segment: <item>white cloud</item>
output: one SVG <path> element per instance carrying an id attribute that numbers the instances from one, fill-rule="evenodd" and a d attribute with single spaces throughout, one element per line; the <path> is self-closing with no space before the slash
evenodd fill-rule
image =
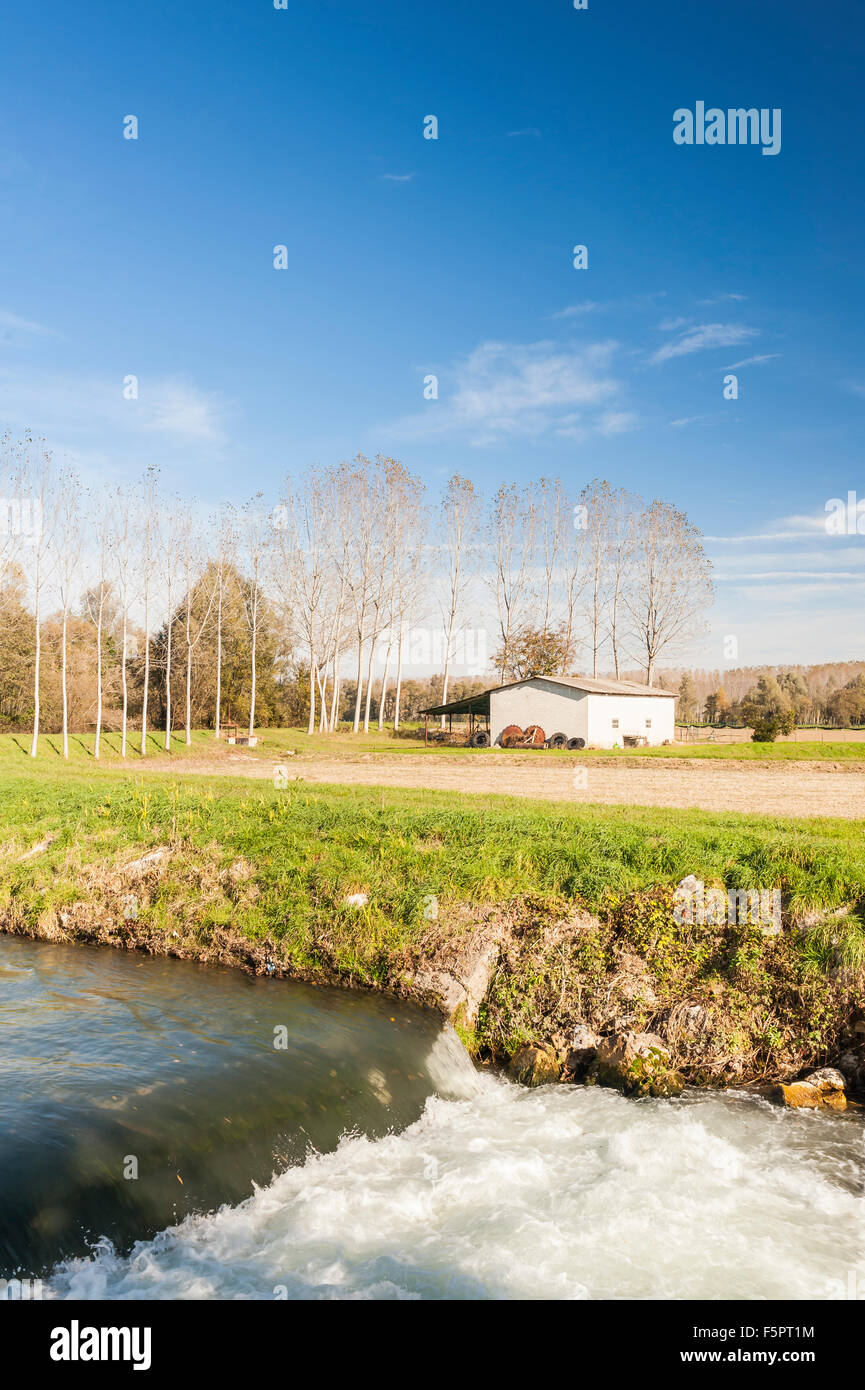
<path id="1" fill-rule="evenodd" d="M 213 398 L 194 388 L 178 382 L 170 381 L 155 384 L 152 403 L 145 403 L 144 422 L 145 428 L 162 431 L 180 438 L 192 440 L 216 440 L 222 436 L 218 407 Z"/>
<path id="2" fill-rule="evenodd" d="M 747 296 L 734 292 L 729 293 L 723 293 L 714 297 L 698 300 L 697 303 L 702 306 L 707 306 L 730 301 L 743 302 L 747 300 Z"/>
<path id="3" fill-rule="evenodd" d="M 601 303 L 592 301 L 585 301 L 584 303 L 569 306 L 551 316 L 555 319 L 566 319 L 596 312 L 603 311 L 607 306 Z"/>
<path id="4" fill-rule="evenodd" d="M 753 356 L 739 361 L 724 369 L 726 371 L 732 371 L 750 365 L 762 364 L 775 359 L 781 355 L 777 353 Z"/>
<path id="5" fill-rule="evenodd" d="M 549 316 L 554 319 L 566 319 L 587 314 L 618 311 L 641 312 L 653 308 L 658 300 L 666 296 L 667 291 L 656 291 L 604 302 L 586 301 L 569 306 Z"/>
<path id="6" fill-rule="evenodd" d="M 606 436 L 610 436 L 631 431 L 638 428 L 639 422 L 638 417 L 634 412 L 626 411 L 608 411 L 603 413 L 597 426 L 598 432 Z"/>
<path id="7" fill-rule="evenodd" d="M 451 433 L 463 433 L 473 444 L 487 444 L 511 437 L 537 437 L 551 432 L 573 438 L 589 433 L 613 434 L 636 427 L 636 416 L 616 407 L 622 388 L 609 369 L 618 344 L 611 340 L 573 349 L 545 341 L 526 345 L 487 341 L 440 375 L 440 398 L 421 412 L 390 425 L 394 433 L 414 437 Z"/>
<path id="8" fill-rule="evenodd" d="M 652 363 L 659 364 L 670 359 L 714 348 L 739 344 L 756 335 L 756 331 L 743 325 L 714 323 L 694 326 L 683 333 L 674 341 L 665 344 L 654 353 L 650 359 Z"/>
<path id="9" fill-rule="evenodd" d="M 386 173 L 379 176 L 381 180 L 401 183 L 405 183 L 413 180 L 415 176 L 415 172 L 411 172 L 406 174 L 396 174 Z"/>
<path id="10" fill-rule="evenodd" d="M 0 327 L 35 334 L 45 334 L 54 335 L 55 331 L 39 323 L 25 319 L 8 310 L 0 309 Z"/>
<path id="11" fill-rule="evenodd" d="M 113 448 L 116 440 L 127 442 L 153 430 L 181 442 L 219 442 L 224 436 L 223 422 L 224 402 L 179 379 L 140 378 L 138 400 L 124 400 L 122 379 L 112 380 L 43 373 L 33 375 L 20 371 L 0 371 L 0 423 L 19 428 L 28 427 L 45 436 L 50 444 L 99 440 L 100 447 Z"/>

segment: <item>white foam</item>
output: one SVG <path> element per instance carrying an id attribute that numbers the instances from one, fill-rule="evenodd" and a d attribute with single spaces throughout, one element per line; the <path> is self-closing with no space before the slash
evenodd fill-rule
<path id="1" fill-rule="evenodd" d="M 185 1221 L 119 1258 L 106 1246 L 57 1270 L 49 1283 L 54 1296 L 73 1298 L 611 1298 L 822 1298 L 848 1286 L 853 1269 L 865 1291 L 863 1204 L 858 1158 L 861 1129 L 837 1117 L 785 1113 L 758 1103 L 709 1095 L 693 1103 L 627 1101 L 612 1092 L 563 1086 L 526 1090 L 489 1075 L 468 1075 L 446 1039 L 432 1063 L 449 1095 L 464 1084 L 466 1099 L 431 1098 L 417 1124 L 384 1139 L 346 1138 L 335 1153 L 310 1159 L 236 1207 Z"/>

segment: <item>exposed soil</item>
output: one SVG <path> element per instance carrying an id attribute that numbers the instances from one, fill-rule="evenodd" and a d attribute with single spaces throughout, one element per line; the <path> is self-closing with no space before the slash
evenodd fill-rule
<path id="1" fill-rule="evenodd" d="M 503 795 L 557 801 L 704 809 L 794 817 L 865 818 L 865 767 L 843 763 L 800 762 L 776 763 L 688 759 L 621 759 L 584 757 L 575 761 L 547 758 L 544 754 L 490 753 L 474 758 L 422 755 L 369 753 L 334 757 L 296 755 L 282 760 L 290 783 L 298 779 L 310 784 L 348 784 Z M 276 763 L 258 756 L 233 750 L 222 757 L 176 761 L 155 757 L 135 770 L 147 772 L 173 772 L 192 775 L 235 776 L 272 780 Z M 584 785 L 575 783 L 579 773 L 584 773 Z"/>

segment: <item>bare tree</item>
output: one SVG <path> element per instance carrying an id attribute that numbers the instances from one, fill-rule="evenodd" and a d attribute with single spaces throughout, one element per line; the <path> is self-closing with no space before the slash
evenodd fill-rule
<path id="1" fill-rule="evenodd" d="M 646 685 L 652 685 L 657 660 L 665 651 L 669 653 L 695 637 L 703 626 L 705 611 L 712 601 L 711 563 L 704 551 L 701 534 L 681 511 L 666 502 L 656 500 L 637 518 L 633 581 L 622 597 L 633 622 L 635 640 L 646 674 Z"/>
<path id="2" fill-rule="evenodd" d="M 620 638 L 619 625 L 621 602 L 624 589 L 628 582 L 630 568 L 633 562 L 635 549 L 635 523 L 636 511 L 642 504 L 641 499 L 621 488 L 612 491 L 609 496 L 608 523 L 607 608 L 608 626 L 616 680 L 620 675 Z"/>
<path id="3" fill-rule="evenodd" d="M 151 466 L 145 474 L 140 502 L 137 508 L 138 528 L 138 552 L 137 561 L 140 566 L 143 609 L 144 660 L 141 725 L 141 756 L 147 756 L 147 742 L 148 705 L 151 661 L 150 634 L 150 620 L 153 591 L 154 569 L 159 548 L 159 505 L 157 495 L 157 470 Z"/>
<path id="4" fill-rule="evenodd" d="M 287 478 L 282 502 L 276 513 L 273 539 L 276 583 L 283 600 L 284 610 L 302 638 L 309 665 L 308 677 L 309 707 L 307 732 L 310 736 L 315 731 L 317 690 L 321 697 L 321 713 L 324 717 L 326 691 L 322 683 L 322 670 L 326 661 L 327 637 L 331 624 L 326 608 L 328 556 L 327 536 L 331 505 L 328 477 L 308 471 L 295 490 Z"/>
<path id="5" fill-rule="evenodd" d="M 378 552 L 380 501 L 377 489 L 372 480 L 373 465 L 365 456 L 359 455 L 350 463 L 342 464 L 335 475 L 333 500 L 336 525 L 333 544 L 344 551 L 348 558 L 345 575 L 347 602 L 351 612 L 353 636 L 356 648 L 356 685 L 353 732 L 359 733 L 363 694 L 363 652 L 369 635 L 370 612 L 375 596 L 375 574 Z"/>
<path id="6" fill-rule="evenodd" d="M 427 524 L 423 483 L 395 460 L 387 460 L 387 504 L 385 520 L 385 547 L 389 577 L 386 589 L 387 618 L 385 623 L 386 645 L 380 688 L 378 726 L 380 732 L 384 727 L 384 715 L 391 661 L 395 642 L 398 650 L 397 684 L 402 680 L 399 666 L 400 634 L 414 605 L 416 588 L 412 581 L 416 575 L 424 552 L 423 540 Z"/>
<path id="7" fill-rule="evenodd" d="M 185 593 L 184 600 L 184 632 L 186 648 L 185 675 L 185 746 L 192 745 L 192 675 L 194 654 L 209 621 L 215 598 L 218 581 L 214 573 L 206 568 L 203 552 L 197 540 L 197 524 L 192 512 L 186 507 L 178 517 L 179 547 Z M 196 614 L 196 598 L 203 607 Z M 198 588 L 202 582 L 205 588 Z"/>
<path id="8" fill-rule="evenodd" d="M 159 548 L 160 560 L 163 566 L 164 584 L 163 590 L 167 615 L 164 659 L 165 675 L 165 706 L 164 751 L 171 752 L 172 713 L 171 682 L 172 668 L 172 651 L 174 620 L 174 595 L 176 591 L 178 562 L 181 548 L 178 521 L 180 506 L 179 499 L 167 502 L 163 499 L 159 505 Z"/>
<path id="9" fill-rule="evenodd" d="M 503 682 L 512 636 L 519 623 L 524 605 L 531 592 L 531 568 L 534 558 L 536 535 L 536 512 L 530 488 L 521 491 L 513 484 L 502 484 L 495 494 L 489 524 L 492 558 L 492 572 L 487 581 L 495 596 L 501 642 L 500 676 Z"/>
<path id="10" fill-rule="evenodd" d="M 597 678 L 599 671 L 599 659 L 604 639 L 603 621 L 605 598 L 605 585 L 609 548 L 610 503 L 611 490 L 608 482 L 595 479 L 581 491 L 580 500 L 585 522 L 585 542 L 587 570 L 587 607 L 589 645 L 592 655 L 592 675 Z"/>
<path id="11" fill-rule="evenodd" d="M 218 741 L 221 736 L 221 709 L 223 653 L 223 616 L 227 578 L 236 544 L 236 536 L 230 509 L 223 509 L 216 522 L 217 546 L 215 565 L 216 605 L 215 619 L 216 625 L 216 679 L 214 725 L 214 736 Z"/>
<path id="12" fill-rule="evenodd" d="M 63 470 L 58 481 L 58 501 L 56 517 L 55 545 L 61 609 L 61 687 L 62 709 L 62 743 L 64 760 L 69 758 L 68 628 L 69 616 L 72 601 L 73 587 L 80 576 L 82 541 L 81 490 L 78 478 L 71 470 Z"/>
<path id="13" fill-rule="evenodd" d="M 408 545 L 405 568 L 401 571 L 395 605 L 397 628 L 397 665 L 394 698 L 394 712 L 393 727 L 395 732 L 399 730 L 403 674 L 403 665 L 406 636 L 412 621 L 424 616 L 424 606 L 429 600 L 429 576 L 424 562 L 427 552 L 423 517 L 419 516 Z"/>
<path id="14" fill-rule="evenodd" d="M 587 580 L 585 565 L 586 539 L 587 535 L 586 518 L 582 504 L 578 503 L 572 506 L 568 504 L 561 517 L 562 530 L 561 553 L 565 645 L 569 656 L 569 660 L 572 664 L 578 645 L 576 629 L 577 616 Z"/>
<path id="15" fill-rule="evenodd" d="M 455 473 L 447 482 L 441 505 L 441 522 L 444 587 L 441 605 L 444 631 L 444 667 L 442 687 L 442 705 L 447 702 L 451 660 L 456 627 L 461 615 L 470 576 L 469 557 L 477 539 L 481 518 L 481 500 L 473 482 Z M 445 728 L 445 716 L 441 716 L 441 727 Z"/>
<path id="16" fill-rule="evenodd" d="M 271 522 L 262 505 L 263 495 L 259 493 L 243 507 L 240 526 L 246 574 L 243 597 L 243 613 L 250 635 L 250 675 L 249 736 L 253 737 L 257 688 L 257 652 L 262 620 L 264 595 L 262 585 L 267 549 L 272 531 Z"/>
<path id="17" fill-rule="evenodd" d="M 568 509 L 567 502 L 560 480 L 543 477 L 538 481 L 538 518 L 540 554 L 543 562 L 543 616 L 541 630 L 546 636 L 553 620 L 553 609 L 558 585 L 564 535 L 563 523 Z"/>
<path id="18" fill-rule="evenodd" d="M 131 498 L 127 490 L 119 488 L 115 496 L 113 535 L 121 621 L 121 659 L 120 663 L 122 708 L 121 723 L 121 756 L 125 758 L 127 754 L 128 706 L 128 685 L 129 625 L 131 596 L 132 538 Z"/>
<path id="19" fill-rule="evenodd" d="M 40 726 L 40 698 L 42 606 L 45 588 L 50 576 L 53 554 L 51 539 L 53 513 L 56 500 L 56 482 L 52 457 L 42 441 L 35 441 L 28 435 L 25 439 L 22 476 L 27 495 L 20 499 L 18 530 L 28 562 L 34 605 L 35 650 L 33 687 L 34 707 L 30 757 L 37 757 Z"/>
<path id="20" fill-rule="evenodd" d="M 96 534 L 97 580 L 95 585 L 86 591 L 84 604 L 85 612 L 95 627 L 96 637 L 96 716 L 94 756 L 98 761 L 101 755 L 104 686 L 103 673 L 103 640 L 107 601 L 109 596 L 108 563 L 112 539 L 110 533 L 110 509 L 103 494 L 90 510 L 96 521 Z"/>

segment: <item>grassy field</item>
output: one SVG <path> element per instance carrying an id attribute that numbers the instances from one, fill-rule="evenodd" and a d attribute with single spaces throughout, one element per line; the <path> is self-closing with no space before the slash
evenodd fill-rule
<path id="1" fill-rule="evenodd" d="M 372 754 L 417 755 L 440 758 L 482 758 L 510 756 L 578 763 L 582 758 L 736 760 L 755 762 L 826 761 L 865 762 L 865 742 L 857 743 L 694 744 L 676 744 L 669 747 L 601 750 L 586 750 L 585 754 L 556 750 L 532 750 L 472 749 L 433 743 L 425 747 L 422 737 L 399 737 L 388 731 L 354 735 L 348 727 L 336 733 L 310 736 L 300 729 L 266 729 L 257 731 L 258 745 L 254 750 L 243 749 L 245 756 L 276 760 L 287 751 L 323 758 Z M 183 732 L 172 733 L 170 759 L 198 758 L 225 755 L 228 745 L 215 739 L 212 731 L 193 731 L 191 745 L 187 747 Z M 10 771 L 29 764 L 30 739 L 24 734 L 0 734 L 0 771 Z M 95 765 L 93 734 L 83 734 L 70 736 L 70 765 Z M 64 766 L 61 738 L 56 734 L 41 735 L 37 765 Z M 120 734 L 113 732 L 102 735 L 100 764 L 122 764 Z M 147 743 L 148 757 L 166 757 L 163 733 L 150 733 Z M 140 752 L 140 734 L 129 737 L 126 765 L 133 766 L 144 761 Z"/>
<path id="2" fill-rule="evenodd" d="M 370 893 L 369 921 L 410 926 L 427 894 L 448 902 L 492 902 L 532 893 L 553 893 L 597 907 L 607 889 L 630 892 L 691 874 L 732 887 L 780 887 L 797 906 L 832 905 L 865 896 L 865 837 L 857 822 L 823 819 L 786 821 L 737 814 L 611 806 L 567 805 L 502 797 L 493 802 L 441 793 L 357 787 L 293 787 L 283 790 L 238 779 L 162 778 L 157 781 L 116 775 L 110 768 L 65 768 L 50 777 L 30 765 L 14 776 L 5 771 L 0 782 L 0 878 L 4 903 L 13 895 L 61 895 L 82 865 L 113 863 L 136 849 L 171 843 L 191 855 L 206 852 L 224 864 L 241 855 L 252 863 L 262 891 L 249 928 L 298 931 L 322 909 L 332 913 L 346 894 L 361 890 Z M 49 849 L 21 863 L 16 862 L 31 846 L 55 835 Z"/>
<path id="3" fill-rule="evenodd" d="M 835 1058 L 850 1020 L 853 984 L 836 985 L 838 965 L 865 979 L 865 838 L 856 822 L 828 819 L 784 821 L 733 814 L 463 797 L 426 791 L 291 784 L 285 790 L 239 778 L 118 775 L 116 766 L 62 767 L 53 775 L 30 763 L 0 778 L 0 926 L 49 939 L 97 942 L 282 972 L 317 983 L 351 983 L 406 992 L 414 972 L 492 913 L 511 922 L 518 947 L 509 951 L 475 1029 L 457 1025 L 468 1048 L 497 1060 L 508 1059 L 525 1040 L 564 1037 L 582 1016 L 602 1031 L 613 1024 L 603 1011 L 632 1008 L 615 995 L 623 952 L 646 960 L 657 999 L 637 1026 L 649 1025 L 659 1009 L 670 1020 L 697 1001 L 712 1014 L 712 1041 L 695 1054 L 679 1039 L 673 1054 L 687 1076 L 702 1085 L 782 1077 Z M 724 889 L 782 889 L 790 911 L 858 904 L 858 913 L 809 932 L 764 936 L 758 928 L 733 926 L 694 936 L 673 921 L 672 885 L 689 873 Z M 555 927 L 581 906 L 598 914 L 592 933 Z M 130 876 L 125 866 L 157 847 L 165 850 L 157 865 Z M 345 900 L 359 892 L 369 899 L 360 909 Z"/>

